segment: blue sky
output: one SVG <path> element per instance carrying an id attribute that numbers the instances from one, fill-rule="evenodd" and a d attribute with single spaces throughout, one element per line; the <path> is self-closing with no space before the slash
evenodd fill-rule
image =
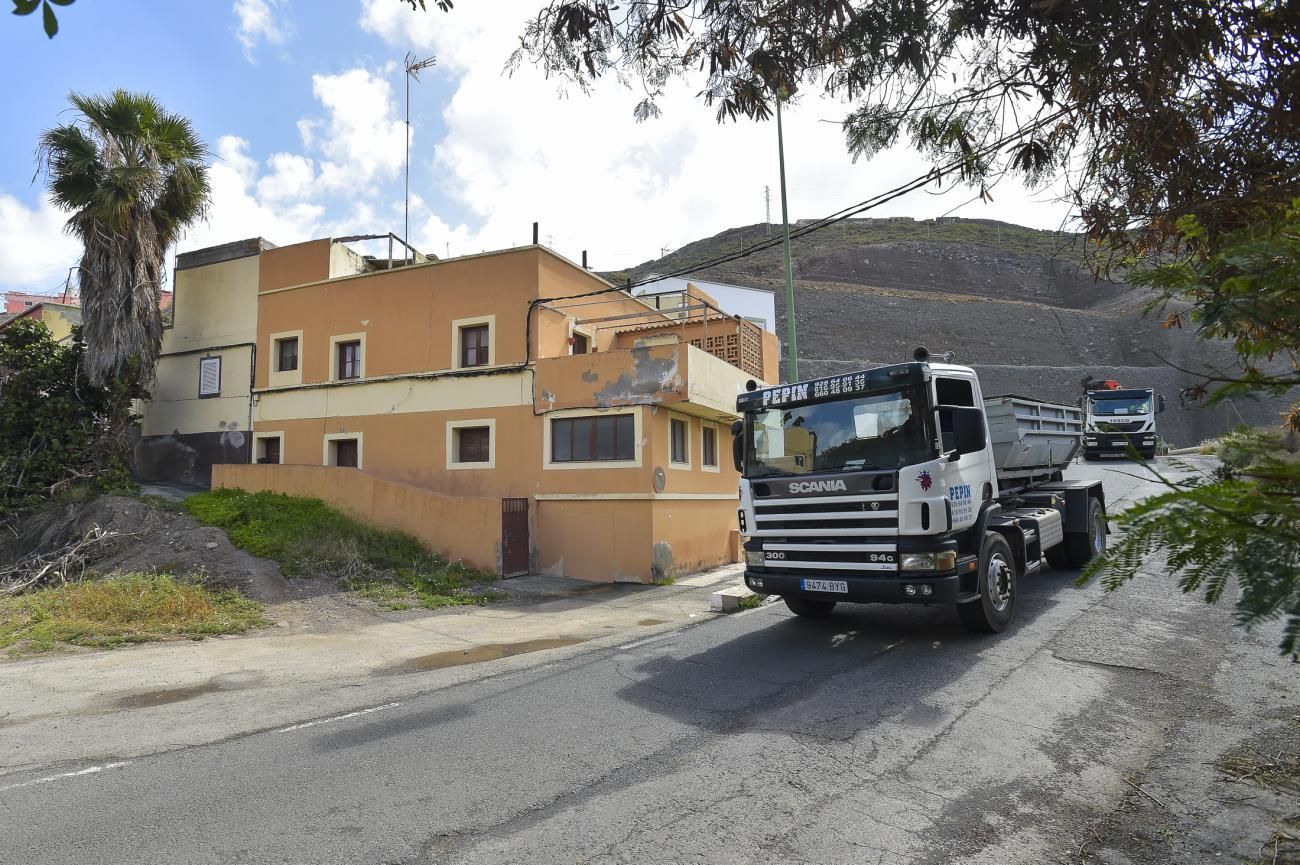
<path id="1" fill-rule="evenodd" d="M 409 50 L 439 61 L 412 90 L 412 240 L 429 253 L 454 255 L 528 242 L 531 221 L 541 221 L 543 239 L 574 259 L 588 248 L 596 268 L 623 268 L 731 226 L 762 221 L 764 186 L 776 188 L 775 131 L 771 124 L 718 124 L 694 98 L 698 81 L 670 86 L 662 119 L 637 125 L 630 115 L 639 95 L 612 82 L 590 95 L 568 92 L 527 65 L 512 78 L 501 71 L 534 0 L 465 0 L 450 14 L 411 11 L 403 0 L 207 0 L 198 3 L 145 0 L 79 0 L 59 9 L 60 33 L 51 41 L 41 31 L 39 16 L 0 18 L 0 69 L 9 83 L 0 155 L 0 289 L 50 290 L 76 260 L 77 249 L 59 230 L 64 217 L 44 202 L 42 181 L 33 184 L 35 142 L 41 131 L 62 120 L 68 91 L 102 92 L 116 88 L 150 91 L 172 110 L 190 117 L 213 153 L 214 200 L 210 219 L 180 242 L 181 251 L 259 234 L 276 243 L 356 233 L 402 232 L 402 56 Z M 855 165 L 847 157 L 834 122 L 846 109 L 828 100 L 805 98 L 787 114 L 791 218 L 821 216 L 922 172 L 920 161 L 903 149 Z M 953 212 L 1051 228 L 1059 224 L 1065 209 L 1044 197 L 1004 188 L 994 204 L 970 203 Z M 879 212 L 923 217 L 949 211 L 971 197 L 962 191 L 938 198 L 920 193 Z"/>

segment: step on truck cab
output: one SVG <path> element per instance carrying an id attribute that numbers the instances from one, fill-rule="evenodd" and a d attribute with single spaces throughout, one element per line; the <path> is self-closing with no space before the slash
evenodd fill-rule
<path id="1" fill-rule="evenodd" d="M 1053 567 L 1079 568 L 1106 547 L 1105 495 L 1100 481 L 1064 480 L 1061 473 L 1081 447 L 1081 409 L 1015 396 L 983 397 L 975 370 L 948 362 L 934 362 L 923 347 L 911 362 L 763 389 L 754 384 L 736 400 L 741 420 L 733 424 L 733 456 L 741 474 L 739 524 L 744 543 L 746 585 L 756 593 L 781 596 L 792 612 L 809 617 L 827 616 L 838 602 L 954 604 L 969 629 L 993 632 L 1004 630 L 1014 616 L 1020 578 L 1039 569 L 1044 556 Z"/>
<path id="2" fill-rule="evenodd" d="M 1155 458 L 1158 442 L 1156 414 L 1165 410 L 1165 397 L 1156 394 L 1152 388 L 1123 388 L 1118 381 L 1110 380 L 1097 381 L 1090 378 L 1084 379 L 1081 405 L 1084 415 L 1084 460 L 1090 460 L 1110 455 L 1126 456 L 1135 449 L 1142 458 L 1149 460 Z"/>

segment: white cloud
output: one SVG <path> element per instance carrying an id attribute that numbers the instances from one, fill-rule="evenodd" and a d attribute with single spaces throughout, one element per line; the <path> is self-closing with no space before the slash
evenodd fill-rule
<path id="1" fill-rule="evenodd" d="M 235 0 L 232 10 L 237 20 L 236 36 L 243 47 L 245 57 L 250 63 L 255 62 L 253 50 L 261 40 L 274 45 L 282 45 L 287 40 L 287 25 L 275 16 L 281 5 L 281 0 Z"/>
<path id="2" fill-rule="evenodd" d="M 328 112 L 328 120 L 298 124 L 306 147 L 318 143 L 326 159 L 321 163 L 320 181 L 327 189 L 354 190 L 397 176 L 404 164 L 405 142 L 405 125 L 394 102 L 390 82 L 369 70 L 358 68 L 336 75 L 313 75 L 313 92 Z"/>
<path id="3" fill-rule="evenodd" d="M 455 77 L 455 93 L 442 111 L 447 133 L 435 146 L 432 161 L 442 192 L 475 216 L 473 230 L 451 228 L 431 213 L 417 238 L 441 255 L 447 238 L 463 236 L 471 251 L 528 242 L 534 219 L 559 250 L 575 259 L 585 247 L 598 269 L 628 266 L 657 256 L 662 246 L 675 247 L 732 227 L 764 220 L 764 187 L 771 188 L 773 221 L 781 219 L 775 123 L 718 123 L 696 96 L 699 81 L 674 81 L 661 101 L 663 117 L 638 125 L 631 114 L 640 94 L 607 79 L 586 96 L 574 89 L 565 97 L 559 84 L 526 62 L 511 78 L 501 71 L 536 0 L 496 0 L 491 4 L 458 4 L 452 13 L 417 12 L 390 0 L 362 0 L 361 26 L 398 48 L 436 54 L 439 70 Z M 810 94 L 788 108 L 784 119 L 791 220 L 824 216 L 925 173 L 926 163 L 902 147 L 855 165 L 847 154 L 837 122 L 848 109 L 836 101 Z M 972 203 L 953 211 L 960 216 L 997 218 L 1039 227 L 1055 227 L 1068 209 L 1054 201 L 1041 202 L 1009 179 L 995 190 L 994 204 Z M 930 217 L 959 206 L 975 193 L 961 187 L 939 198 L 919 191 L 866 214 Z M 412 148 L 412 160 L 429 159 L 428 149 Z"/>
<path id="4" fill-rule="evenodd" d="M 230 242 L 240 239 L 260 236 L 280 245 L 311 239 L 316 236 L 325 214 L 325 207 L 318 203 L 303 200 L 291 201 L 263 200 L 259 189 L 270 180 L 272 185 L 282 182 L 284 174 L 274 168 L 276 157 L 272 157 L 273 172 L 258 179 L 256 161 L 248 155 L 248 141 L 232 136 L 225 136 L 218 140 L 217 151 L 221 158 L 212 164 L 209 173 L 212 200 L 208 219 L 192 227 L 178 243 L 178 250 L 182 252 Z"/>
<path id="5" fill-rule="evenodd" d="M 0 191 L 0 261 L 5 265 L 0 271 L 0 288 L 21 289 L 38 293 L 48 293 L 62 288 L 70 267 L 76 266 L 81 253 L 80 243 L 65 233 L 64 228 L 68 215 L 54 206 L 47 196 L 43 196 L 33 209 L 17 198 Z"/>
<path id="6" fill-rule="evenodd" d="M 316 178 L 313 160 L 300 155 L 287 153 L 277 153 L 272 155 L 267 162 L 273 172 L 261 178 L 257 184 L 257 192 L 259 197 L 268 201 L 301 200 L 310 196 Z"/>

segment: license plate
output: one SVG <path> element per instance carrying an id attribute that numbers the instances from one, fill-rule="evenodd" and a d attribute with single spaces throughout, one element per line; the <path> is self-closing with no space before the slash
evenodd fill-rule
<path id="1" fill-rule="evenodd" d="M 1114 442 L 1111 447 L 1119 448 L 1123 448 L 1127 447 L 1128 443 L 1126 442 Z"/>
<path id="2" fill-rule="evenodd" d="M 848 585 L 847 581 L 816 579 L 803 579 L 801 582 L 801 588 L 805 591 L 809 591 L 839 593 L 848 593 Z"/>

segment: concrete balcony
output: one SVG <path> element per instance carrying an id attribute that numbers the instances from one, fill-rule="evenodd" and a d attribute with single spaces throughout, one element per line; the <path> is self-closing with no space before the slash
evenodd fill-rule
<path id="1" fill-rule="evenodd" d="M 539 359 L 535 364 L 534 400 L 538 410 L 589 408 L 599 409 L 641 405 L 665 405 L 683 413 L 716 420 L 736 417 L 735 400 L 753 376 L 708 352 L 672 336 L 659 343 L 649 339 L 633 347 L 598 353 Z"/>

